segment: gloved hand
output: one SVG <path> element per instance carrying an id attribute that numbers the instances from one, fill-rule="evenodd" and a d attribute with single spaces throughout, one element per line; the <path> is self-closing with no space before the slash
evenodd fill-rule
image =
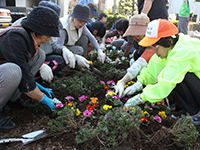
<path id="1" fill-rule="evenodd" d="M 116 95 L 118 92 L 119 97 L 122 97 L 122 95 L 124 91 L 124 87 L 125 83 L 121 80 L 117 83 L 118 84 L 114 86 Z"/>
<path id="2" fill-rule="evenodd" d="M 52 67 L 50 67 L 46 64 L 43 63 L 39 70 L 41 78 L 45 81 L 50 82 L 53 78 L 53 74 L 51 68 Z"/>
<path id="3" fill-rule="evenodd" d="M 98 57 L 101 63 L 105 63 L 104 62 L 106 58 L 105 52 L 104 54 L 103 51 L 100 49 L 98 49 Z"/>
<path id="4" fill-rule="evenodd" d="M 130 67 L 130 68 L 127 69 L 128 75 L 129 75 L 131 79 L 135 78 L 143 67 L 147 66 L 147 63 L 145 59 L 141 57 L 137 59 Z"/>
<path id="5" fill-rule="evenodd" d="M 139 94 L 129 99 L 124 105 L 124 107 L 136 106 L 137 105 L 142 104 L 145 102 L 141 99 L 140 95 L 142 94 Z"/>
<path id="6" fill-rule="evenodd" d="M 129 96 L 135 94 L 137 92 L 141 91 L 143 88 L 142 84 L 140 83 L 142 82 L 137 81 L 136 83 L 131 86 L 127 87 L 124 92 L 123 97 L 126 95 Z"/>
<path id="7" fill-rule="evenodd" d="M 105 44 L 103 43 L 102 44 L 101 43 L 99 47 L 103 52 L 105 49 Z"/>
<path id="8" fill-rule="evenodd" d="M 49 98 L 44 94 L 43 98 L 40 102 L 46 105 L 52 109 L 50 110 L 54 110 L 55 108 L 55 106 L 53 100 Z"/>
<path id="9" fill-rule="evenodd" d="M 75 56 L 77 63 L 79 67 L 85 67 L 89 69 L 89 65 L 90 67 L 89 62 L 89 61 L 82 56 L 81 56 L 77 54 L 75 54 Z"/>
<path id="10" fill-rule="evenodd" d="M 54 98 L 55 97 L 54 93 L 50 90 L 49 90 L 38 83 L 36 81 L 36 85 L 39 89 L 39 90 L 48 94 L 50 98 Z"/>
<path id="11" fill-rule="evenodd" d="M 75 62 L 76 60 L 74 54 L 69 50 L 65 47 L 62 49 L 63 54 L 63 58 L 64 58 L 66 64 L 69 65 L 70 68 L 75 68 Z"/>

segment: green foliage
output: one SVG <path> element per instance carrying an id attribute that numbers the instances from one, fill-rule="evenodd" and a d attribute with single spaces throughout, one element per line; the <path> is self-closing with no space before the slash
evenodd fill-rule
<path id="1" fill-rule="evenodd" d="M 94 126 L 91 126 L 91 123 L 87 122 L 84 126 L 82 126 L 78 132 L 75 134 L 77 134 L 75 140 L 75 141 L 77 144 L 81 144 L 83 143 L 92 141 L 97 135 L 98 133 L 96 129 L 95 130 Z"/>
<path id="2" fill-rule="evenodd" d="M 65 132 L 69 132 L 75 130 L 79 128 L 83 125 L 85 118 L 81 118 L 80 116 L 77 117 L 76 118 L 74 109 L 70 109 L 72 108 L 68 106 L 66 106 L 58 111 L 57 112 L 57 117 L 55 119 L 51 119 L 48 123 L 47 128 L 48 129 L 50 130 L 50 134 L 48 135 L 53 136 L 59 134 L 61 134 Z"/>
<path id="3" fill-rule="evenodd" d="M 126 73 L 126 71 L 121 69 L 117 69 L 113 67 L 114 68 L 110 68 L 110 69 L 105 71 L 105 76 L 104 74 L 105 79 L 108 79 L 106 80 L 111 79 L 115 79 L 117 77 L 119 79 L 121 79 Z"/>
<path id="4" fill-rule="evenodd" d="M 111 147 L 113 148 L 117 146 L 126 138 L 127 138 L 128 134 L 132 132 L 134 130 L 138 130 L 141 122 L 140 119 L 142 115 L 140 107 L 134 107 L 134 109 L 131 109 L 127 111 L 125 111 L 121 108 L 115 108 L 109 111 L 105 116 L 101 116 L 98 123 L 96 128 L 99 134 L 97 136 L 100 143 L 107 147 Z"/>
<path id="5" fill-rule="evenodd" d="M 135 0 L 120 0 L 118 4 L 118 12 L 121 14 L 125 15 L 131 13 L 131 14 L 135 14 L 137 10 L 137 1 Z"/>
<path id="6" fill-rule="evenodd" d="M 115 20 L 120 17 L 127 19 L 126 18 L 126 16 L 124 15 L 110 15 L 109 13 L 106 24 L 107 30 L 111 29 L 111 28 L 113 24 L 114 22 L 115 24 Z"/>
<path id="7" fill-rule="evenodd" d="M 85 95 L 90 96 L 91 94 L 92 87 L 94 87 L 97 83 L 96 77 L 97 79 L 97 77 L 88 73 L 83 74 L 82 72 L 78 72 L 72 77 L 74 78 L 66 78 L 63 80 L 58 80 L 54 82 L 51 86 L 52 89 L 56 90 L 60 90 L 64 91 L 68 95 L 70 95 L 76 98 L 80 96 Z"/>
<path id="8" fill-rule="evenodd" d="M 175 144 L 181 147 L 185 147 L 189 149 L 190 149 L 190 146 L 191 148 L 193 142 L 196 142 L 197 138 L 199 135 L 199 133 L 196 128 L 192 122 L 192 118 L 188 115 L 187 116 L 183 116 L 185 117 L 179 119 L 175 124 L 171 130 L 171 132 L 174 136 L 174 138 Z"/>

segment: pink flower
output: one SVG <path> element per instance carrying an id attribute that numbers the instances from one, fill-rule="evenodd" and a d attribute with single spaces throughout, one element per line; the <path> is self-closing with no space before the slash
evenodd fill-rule
<path id="1" fill-rule="evenodd" d="M 126 97 L 124 98 L 122 99 L 126 101 L 130 98 Z"/>
<path id="2" fill-rule="evenodd" d="M 112 42 L 110 38 L 107 38 L 107 42 L 111 43 Z"/>
<path id="3" fill-rule="evenodd" d="M 107 81 L 107 84 L 110 84 L 115 85 L 115 82 L 111 80 L 112 81 Z"/>
<path id="4" fill-rule="evenodd" d="M 79 96 L 79 100 L 82 102 L 88 97 L 84 95 L 83 94 L 80 98 Z"/>
<path id="5" fill-rule="evenodd" d="M 100 81 L 101 84 L 105 84 L 105 82 L 104 81 Z"/>
<path id="6" fill-rule="evenodd" d="M 68 100 L 73 99 L 71 100 L 75 99 L 71 96 L 68 96 L 64 98 Z"/>
<path id="7" fill-rule="evenodd" d="M 106 91 L 106 93 L 111 92 L 112 92 L 114 91 L 110 89 Z"/>
<path id="8" fill-rule="evenodd" d="M 84 116 L 86 117 L 90 117 L 91 113 L 89 110 L 85 110 L 83 113 Z"/>
<path id="9" fill-rule="evenodd" d="M 132 116 L 131 120 L 134 121 L 134 118 Z"/>
<path id="10" fill-rule="evenodd" d="M 161 120 L 160 116 L 157 115 L 152 118 L 157 121 L 159 123 L 161 123 L 162 120 Z"/>
<path id="11" fill-rule="evenodd" d="M 105 116 L 105 120 L 107 117 L 107 113 Z"/>
<path id="12" fill-rule="evenodd" d="M 58 104 L 57 103 L 55 107 L 62 108 L 64 105 L 61 103 Z"/>

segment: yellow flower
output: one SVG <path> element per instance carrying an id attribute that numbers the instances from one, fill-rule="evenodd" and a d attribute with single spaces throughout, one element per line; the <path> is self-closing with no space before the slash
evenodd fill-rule
<path id="1" fill-rule="evenodd" d="M 130 81 L 132 85 L 133 84 L 136 83 L 134 81 Z"/>
<path id="2" fill-rule="evenodd" d="M 79 109 L 76 109 L 76 115 L 78 116 L 81 112 Z"/>
<path id="3" fill-rule="evenodd" d="M 128 87 L 128 85 L 124 85 L 124 88 Z"/>
<path id="4" fill-rule="evenodd" d="M 74 109 L 74 107 L 71 107 L 71 109 Z"/>
<path id="5" fill-rule="evenodd" d="M 148 118 L 150 116 L 148 112 L 146 111 L 142 111 L 142 112 L 145 116 L 146 113 Z"/>
<path id="6" fill-rule="evenodd" d="M 97 103 L 98 98 L 96 97 L 92 97 L 89 99 L 93 102 L 91 103 Z"/>
<path id="7" fill-rule="evenodd" d="M 165 111 L 159 111 L 158 115 L 160 115 L 164 120 L 167 116 L 167 114 L 166 116 Z"/>
<path id="8" fill-rule="evenodd" d="M 123 110 L 128 110 L 128 107 L 123 107 Z"/>
<path id="9" fill-rule="evenodd" d="M 111 109 L 113 107 L 109 105 L 104 105 L 103 108 L 105 110 Z"/>
<path id="10" fill-rule="evenodd" d="M 109 96 L 107 95 L 111 96 L 118 95 L 114 92 L 110 91 L 109 92 L 108 91 L 106 95 Z"/>

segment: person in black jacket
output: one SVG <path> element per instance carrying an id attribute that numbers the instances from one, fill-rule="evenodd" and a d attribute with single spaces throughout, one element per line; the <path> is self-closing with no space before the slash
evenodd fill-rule
<path id="1" fill-rule="evenodd" d="M 51 36 L 55 37 L 59 37 L 59 18 L 55 11 L 47 7 L 40 6 L 34 8 L 25 19 L 21 22 L 21 26 L 15 26 L 6 28 L 0 32 L 0 89 L 0 131 L 5 130 L 10 130 L 14 128 L 15 124 L 7 115 L 4 110 L 4 106 L 9 102 L 17 103 L 22 104 L 19 98 L 22 92 L 31 98 L 37 100 L 46 105 L 51 109 L 55 109 L 54 101 L 53 100 L 52 91 L 49 90 L 36 83 L 34 77 L 43 63 L 45 59 L 45 52 L 38 48 L 40 44 L 43 44 L 50 40 Z M 47 95 L 40 91 L 47 92 L 51 98 L 47 97 Z"/>

